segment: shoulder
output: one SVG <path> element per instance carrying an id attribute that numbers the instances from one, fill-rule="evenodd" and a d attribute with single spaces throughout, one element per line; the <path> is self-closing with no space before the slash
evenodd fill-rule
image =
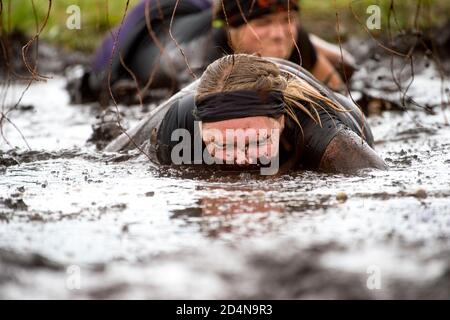
<path id="1" fill-rule="evenodd" d="M 351 130 L 342 130 L 335 136 L 327 147 L 321 159 L 319 169 L 322 171 L 344 173 L 354 173 L 361 169 L 370 168 L 385 170 L 387 169 L 387 165 L 364 140 Z"/>
<path id="2" fill-rule="evenodd" d="M 323 110 L 318 110 L 321 121 L 320 123 L 315 121 L 307 114 L 300 110 L 296 110 L 295 114 L 296 114 L 299 124 L 290 118 L 287 118 L 284 135 L 287 139 L 300 154 L 300 164 L 304 167 L 311 169 L 318 169 L 322 158 L 329 144 L 339 132 L 345 128 L 336 118 L 327 113 Z"/>

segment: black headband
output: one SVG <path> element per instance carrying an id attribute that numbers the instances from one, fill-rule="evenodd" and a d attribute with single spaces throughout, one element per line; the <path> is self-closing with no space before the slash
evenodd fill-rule
<path id="1" fill-rule="evenodd" d="M 299 1 L 297 0 L 219 0 L 219 8 L 216 14 L 216 20 L 213 22 L 217 25 L 224 24 L 227 20 L 230 27 L 238 27 L 247 21 L 269 14 L 287 10 L 288 8 L 293 11 L 299 11 Z"/>
<path id="2" fill-rule="evenodd" d="M 194 111 L 194 115 L 197 120 L 205 122 L 214 122 L 240 118 L 260 116 L 267 116 L 277 118 L 285 113 L 285 103 L 283 97 L 283 93 L 279 91 L 268 91 L 264 92 L 252 90 L 240 90 L 217 93 L 209 95 L 197 102 Z"/>

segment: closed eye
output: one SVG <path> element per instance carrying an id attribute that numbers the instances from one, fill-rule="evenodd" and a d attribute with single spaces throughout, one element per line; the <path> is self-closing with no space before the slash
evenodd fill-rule
<path id="1" fill-rule="evenodd" d="M 234 142 L 228 143 L 230 144 L 223 143 L 219 141 L 214 141 L 213 143 L 216 148 L 219 149 L 226 149 L 227 147 L 232 148 L 234 148 Z"/>
<path id="2" fill-rule="evenodd" d="M 264 146 L 272 142 L 271 136 L 267 136 L 263 136 L 257 138 L 259 139 L 248 142 L 248 146 L 251 147 Z M 227 144 L 220 141 L 211 141 L 211 142 L 217 150 L 218 149 L 234 148 L 235 147 L 235 143 L 233 141 Z"/>
<path id="3" fill-rule="evenodd" d="M 262 146 L 266 145 L 271 142 L 271 137 L 269 136 L 261 136 L 263 137 L 259 137 L 258 140 L 251 141 L 249 144 L 249 146 Z"/>

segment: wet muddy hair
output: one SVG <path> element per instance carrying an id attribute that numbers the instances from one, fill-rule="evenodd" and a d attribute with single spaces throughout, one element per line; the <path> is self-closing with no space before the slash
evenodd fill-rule
<path id="1" fill-rule="evenodd" d="M 313 119 L 317 124 L 321 125 L 320 115 L 316 110 L 325 109 L 324 106 L 326 106 L 340 112 L 347 111 L 341 106 L 336 104 L 331 100 L 323 95 L 303 79 L 282 72 L 276 64 L 264 58 L 258 56 L 245 54 L 236 54 L 223 57 L 210 64 L 201 77 L 196 93 L 195 100 L 197 104 L 210 95 L 241 90 L 252 90 L 260 92 L 269 92 L 276 91 L 282 94 L 285 105 L 285 113 L 295 122 L 300 126 L 300 123 L 294 110 L 299 109 Z"/>

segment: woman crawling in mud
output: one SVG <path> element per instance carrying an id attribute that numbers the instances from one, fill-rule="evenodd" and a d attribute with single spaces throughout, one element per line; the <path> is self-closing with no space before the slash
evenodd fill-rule
<path id="1" fill-rule="evenodd" d="M 243 170 L 250 170 L 257 167 L 269 174 L 300 168 L 332 172 L 351 172 L 365 168 L 385 169 L 386 165 L 373 149 L 373 136 L 359 109 L 344 96 L 334 93 L 321 84 L 302 68 L 285 60 L 265 58 L 244 54 L 226 56 L 212 63 L 200 78 L 154 110 L 135 128 L 118 138 L 107 146 L 106 151 L 116 152 L 137 147 L 156 163 L 166 165 L 182 164 L 209 165 L 231 166 Z"/>

